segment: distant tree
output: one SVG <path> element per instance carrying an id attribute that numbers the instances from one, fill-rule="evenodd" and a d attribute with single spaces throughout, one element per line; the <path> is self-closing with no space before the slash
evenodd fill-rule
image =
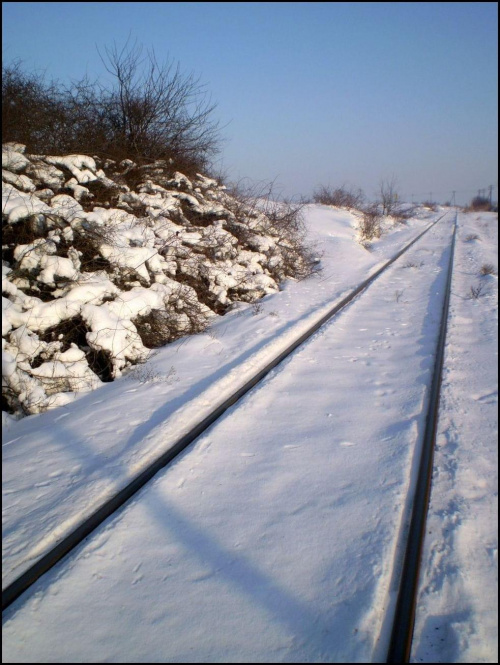
<path id="1" fill-rule="evenodd" d="M 397 180 L 394 175 L 392 178 L 381 181 L 379 190 L 382 207 L 382 215 L 390 215 L 397 205 L 399 196 L 397 190 Z"/>

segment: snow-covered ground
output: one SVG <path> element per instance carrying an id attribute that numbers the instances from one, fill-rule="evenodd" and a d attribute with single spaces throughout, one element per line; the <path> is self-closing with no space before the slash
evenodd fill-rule
<path id="1" fill-rule="evenodd" d="M 498 580 L 497 576 L 498 518 L 498 345 L 497 274 L 481 275 L 481 268 L 491 266 L 498 270 L 498 217 L 492 214 L 460 214 L 450 309 L 450 313 L 434 474 L 413 649 L 413 662 L 498 662 Z"/>
<path id="2" fill-rule="evenodd" d="M 4 499 L 3 588 L 49 549 L 88 514 L 136 476 L 174 442 L 264 365 L 345 295 L 442 213 L 414 220 L 407 226 L 401 226 L 386 235 L 370 253 L 356 241 L 356 218 L 353 214 L 312 206 L 308 215 L 312 238 L 323 255 L 323 272 L 313 279 L 286 283 L 280 293 L 251 306 L 245 305 L 221 318 L 205 334 L 183 339 L 163 349 L 145 365 L 137 366 L 124 378 L 78 399 L 78 403 L 14 423 L 4 448 Z M 23 473 L 19 474 L 19 461 L 23 462 Z M 17 501 L 21 491 L 25 499 Z M 49 449 L 49 456 L 39 454 Z"/>
<path id="3" fill-rule="evenodd" d="M 413 482 L 440 313 L 454 212 L 448 214 L 361 296 L 270 375 L 121 510 L 10 607 L 2 617 L 5 662 L 363 662 L 384 659 L 402 542 L 400 536 L 408 516 L 408 491 Z M 356 242 L 353 214 L 312 205 L 307 210 L 307 225 L 322 254 L 323 272 L 302 282 L 290 282 L 255 305 L 244 305 L 215 322 L 207 333 L 182 340 L 162 349 L 143 366 L 64 407 L 11 423 L 4 439 L 4 587 L 110 493 L 123 484 L 241 382 L 444 211 L 390 230 L 368 251 Z M 460 215 L 435 478 L 413 652 L 414 661 L 496 662 L 497 434 L 496 399 L 497 275 L 480 275 L 481 266 L 492 262 L 496 273 L 497 216 L 485 213 Z M 480 284 L 483 290 L 476 299 L 467 295 Z"/>

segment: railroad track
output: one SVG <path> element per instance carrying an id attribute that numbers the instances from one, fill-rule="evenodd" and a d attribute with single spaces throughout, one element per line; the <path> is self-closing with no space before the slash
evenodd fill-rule
<path id="1" fill-rule="evenodd" d="M 458 212 L 455 217 L 446 285 L 437 347 L 436 351 L 422 451 L 418 472 L 407 540 L 405 548 L 404 561 L 387 659 L 388 663 L 409 662 L 415 618 L 419 573 L 431 487 L 435 442 L 438 420 L 440 396 L 450 297 Z"/>
<path id="2" fill-rule="evenodd" d="M 444 215 L 429 226 L 367 279 L 338 303 L 308 330 L 298 338 L 219 406 L 207 417 L 193 428 L 146 470 L 139 475 L 125 488 L 104 504 L 42 558 L 34 564 L 3 591 L 2 596 L 3 610 L 7 607 L 36 581 L 43 574 L 51 568 L 130 498 L 167 464 L 209 427 L 230 407 L 243 397 L 247 392 L 257 384 L 275 367 L 286 358 L 328 321 L 342 310 L 367 288 L 441 220 Z M 438 353 L 429 403 L 436 406 L 434 416 L 428 416 L 427 429 L 430 433 L 435 425 L 439 387 L 440 367 L 442 363 Z M 395 625 L 389 658 L 396 658 L 388 662 L 400 662 L 398 653 L 400 638 L 403 632 L 410 633 L 412 629 L 399 625 Z M 396 618 L 400 619 L 408 602 L 402 598 L 412 594 L 401 592 Z M 412 559 L 417 546 L 413 544 L 407 548 L 408 553 L 407 558 Z M 445 325 L 440 336 L 440 345 L 444 347 Z M 432 452 L 431 457 L 422 467 L 432 468 Z M 413 588 L 411 583 L 401 583 L 401 590 L 404 587 Z M 406 626 L 412 625 L 411 608 Z M 413 564 L 405 562 L 404 570 L 410 569 Z M 448 276 L 448 287 L 451 277 L 451 261 Z M 408 650 L 408 639 L 406 637 L 404 649 Z M 447 303 L 443 311 L 446 320 Z M 419 529 L 412 527 L 410 534 L 414 531 Z M 406 579 L 407 575 L 403 573 L 402 580 Z M 420 502 L 415 498 L 415 505 Z M 424 514 L 426 509 L 420 509 Z M 420 530 L 423 534 L 423 526 Z"/>

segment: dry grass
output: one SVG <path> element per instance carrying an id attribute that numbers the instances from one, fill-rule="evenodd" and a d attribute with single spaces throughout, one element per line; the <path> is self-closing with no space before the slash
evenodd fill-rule
<path id="1" fill-rule="evenodd" d="M 480 274 L 484 276 L 489 275 L 495 275 L 496 273 L 495 267 L 491 264 L 483 264 L 480 270 Z"/>
<path id="2" fill-rule="evenodd" d="M 467 299 L 478 299 L 481 295 L 485 295 L 483 293 L 483 286 L 484 285 L 480 284 L 477 286 L 471 285 L 469 293 L 467 295 Z"/>

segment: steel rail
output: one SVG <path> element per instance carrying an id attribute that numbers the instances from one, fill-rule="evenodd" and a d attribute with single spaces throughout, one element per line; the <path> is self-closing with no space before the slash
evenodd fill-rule
<path id="1" fill-rule="evenodd" d="M 448 213 L 444 213 L 398 252 L 389 260 L 359 285 L 264 367 L 209 414 L 156 459 L 153 463 L 116 494 L 105 502 L 48 552 L 39 559 L 2 591 L 2 611 L 6 609 L 23 593 L 67 554 L 77 546 L 101 524 L 122 506 L 162 469 L 216 421 L 220 418 L 225 411 L 237 402 L 272 370 L 318 330 L 322 326 L 351 302 L 421 238 L 435 226 Z"/>
<path id="2" fill-rule="evenodd" d="M 448 318 L 458 213 L 456 213 L 450 252 L 450 257 L 442 315 L 429 398 L 429 402 L 419 467 L 402 570 L 387 658 L 386 663 L 409 663 L 415 618 L 419 575 L 431 488 L 435 444 L 439 411 L 440 394 Z"/>

